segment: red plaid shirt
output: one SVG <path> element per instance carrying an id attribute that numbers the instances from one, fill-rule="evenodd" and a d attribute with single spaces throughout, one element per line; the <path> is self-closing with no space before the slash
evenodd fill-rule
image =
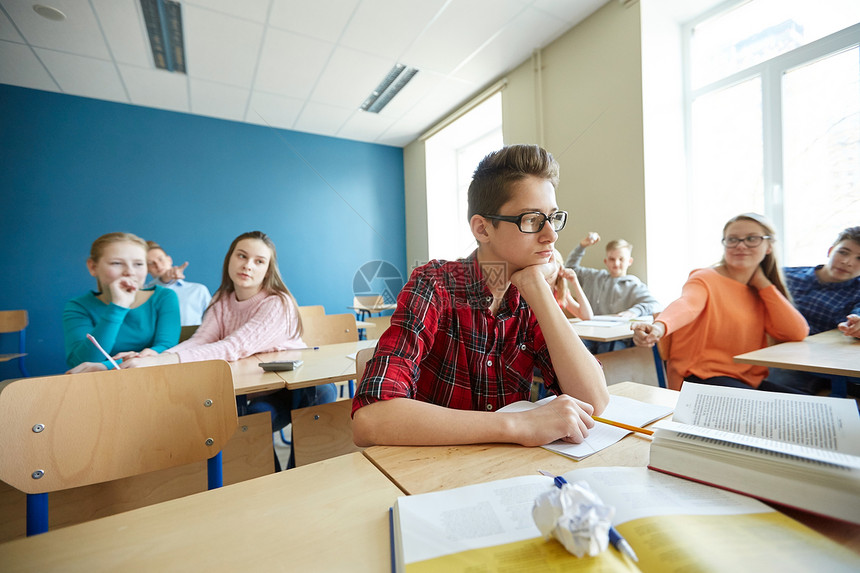
<path id="1" fill-rule="evenodd" d="M 353 414 L 358 408 L 376 401 L 400 397 L 411 398 L 455 409 L 492 411 L 518 400 L 528 400 L 535 366 L 541 370 L 546 386 L 555 393 L 560 392 L 543 335 L 531 309 L 513 285 L 509 286 L 496 317 L 488 310 L 493 298 L 482 277 L 475 252 L 468 259 L 456 261 L 433 261 L 416 269 L 400 293 L 390 327 L 381 337 L 356 392 L 353 403 Z"/>

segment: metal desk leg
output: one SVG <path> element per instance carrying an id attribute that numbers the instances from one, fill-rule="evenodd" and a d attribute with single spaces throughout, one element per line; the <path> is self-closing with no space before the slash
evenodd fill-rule
<path id="1" fill-rule="evenodd" d="M 652 347 L 654 359 L 658 382 L 661 388 L 667 388 L 667 386 L 664 369 L 663 362 L 656 344 Z"/>

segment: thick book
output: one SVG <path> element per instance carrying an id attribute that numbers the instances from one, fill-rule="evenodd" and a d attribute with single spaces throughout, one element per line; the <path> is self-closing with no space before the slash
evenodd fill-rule
<path id="1" fill-rule="evenodd" d="M 757 391 L 684 382 L 672 421 L 662 421 L 656 424 L 650 451 L 650 468 L 803 510 L 855 523 L 860 523 L 860 416 L 855 400 Z"/>
<path id="2" fill-rule="evenodd" d="M 638 564 L 611 547 L 597 556 L 576 558 L 554 539 L 544 539 L 535 525 L 531 514 L 534 501 L 540 494 L 555 487 L 552 478 L 536 474 L 506 479 L 448 490 L 398 498 L 392 510 L 392 543 L 394 570 L 399 573 L 501 571 L 637 571 L 661 573 L 668 571 L 860 571 L 860 556 L 755 499 L 638 467 L 598 467 L 573 470 L 563 475 L 570 483 L 585 480 L 607 505 L 615 507 L 613 524 L 638 555 Z"/>
<path id="3" fill-rule="evenodd" d="M 581 460 L 618 442 L 632 431 L 597 422 L 583 442 L 575 444 L 559 440 L 541 447 L 576 460 Z M 647 403 L 634 399 L 616 395 L 611 395 L 609 404 L 600 417 L 633 426 L 640 427 L 651 423 L 672 413 L 671 407 Z M 556 398 L 552 395 L 536 402 L 518 401 L 499 409 L 498 412 L 519 412 L 539 407 Z"/>

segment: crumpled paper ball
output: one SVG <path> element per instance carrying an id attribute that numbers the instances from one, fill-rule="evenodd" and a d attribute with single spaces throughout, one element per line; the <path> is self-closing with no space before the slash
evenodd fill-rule
<path id="1" fill-rule="evenodd" d="M 589 556 L 596 556 L 607 548 L 609 540 L 609 531 L 614 513 L 614 507 L 606 506 L 585 481 L 565 483 L 559 488 L 555 488 L 538 496 L 533 507 L 533 518 L 540 531 L 548 539 L 554 537 L 571 553 L 578 557 Z"/>

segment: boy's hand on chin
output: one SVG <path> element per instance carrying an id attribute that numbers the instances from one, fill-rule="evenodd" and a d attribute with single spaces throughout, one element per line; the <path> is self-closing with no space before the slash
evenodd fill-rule
<path id="1" fill-rule="evenodd" d="M 511 275 L 510 282 L 521 291 L 530 287 L 536 284 L 542 284 L 549 287 L 546 277 L 551 275 L 555 272 L 556 268 L 554 261 L 548 263 L 537 265 L 531 265 L 517 271 Z"/>

